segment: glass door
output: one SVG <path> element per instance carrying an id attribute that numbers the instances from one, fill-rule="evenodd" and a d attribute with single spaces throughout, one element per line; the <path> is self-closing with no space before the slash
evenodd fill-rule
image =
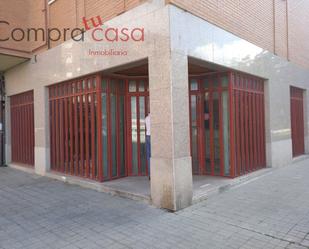
<path id="1" fill-rule="evenodd" d="M 229 153 L 229 108 L 228 104 L 229 100 L 228 87 L 228 74 L 213 74 L 207 76 L 195 78 L 190 78 L 190 113 L 191 135 L 191 150 L 193 173 L 200 175 L 204 174 L 209 175 L 229 176 L 230 172 Z"/>

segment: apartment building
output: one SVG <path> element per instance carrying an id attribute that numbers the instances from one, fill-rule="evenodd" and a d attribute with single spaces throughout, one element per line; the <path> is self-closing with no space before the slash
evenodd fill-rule
<path id="1" fill-rule="evenodd" d="M 309 47 L 308 42 L 309 2 L 300 0 L 246 0 L 231 1 L 217 0 L 59 0 L 8 1 L 0 0 L 0 71 L 2 75 L 3 112 L 1 129 L 5 131 L 5 160 L 7 164 L 31 168 L 39 175 L 53 174 L 78 177 L 83 181 L 104 182 L 132 176 L 151 176 L 151 201 L 155 206 L 173 210 L 181 209 L 192 204 L 194 175 L 234 178 L 268 167 L 281 167 L 301 158 L 308 152 L 308 111 Z M 146 134 L 145 117 L 151 109 L 151 172 L 148 172 L 145 140 Z"/>

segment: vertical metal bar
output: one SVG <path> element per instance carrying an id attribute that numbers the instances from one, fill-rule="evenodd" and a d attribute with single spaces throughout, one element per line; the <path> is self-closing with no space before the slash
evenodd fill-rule
<path id="1" fill-rule="evenodd" d="M 261 150 L 262 156 L 261 167 L 264 167 L 265 157 L 265 143 L 264 139 L 265 137 L 265 133 L 264 116 L 264 96 L 262 88 L 262 81 L 261 84 L 261 135 L 262 133 L 261 140 Z"/>
<path id="2" fill-rule="evenodd" d="M 69 120 L 70 130 L 69 128 L 70 146 L 70 174 L 73 175 L 74 175 L 74 168 L 75 164 L 74 157 L 74 119 L 73 121 L 74 116 L 73 99 L 74 98 L 70 96 L 69 99 Z M 72 84 L 69 85 L 70 89 L 70 93 L 74 92 L 73 91 L 72 86 Z"/>
<path id="3" fill-rule="evenodd" d="M 211 166 L 211 175 L 213 175 L 215 174 L 214 169 L 215 165 L 214 164 L 214 131 L 213 122 L 214 118 L 213 109 L 213 84 L 213 77 L 210 83 L 211 83 L 209 87 L 209 110 L 210 110 L 209 114 L 210 132 L 210 148 Z"/>
<path id="4" fill-rule="evenodd" d="M 53 154 L 53 170 L 56 170 L 57 158 L 56 160 L 57 155 L 56 148 L 56 136 L 55 132 L 56 128 L 56 100 L 54 99 L 52 99 L 51 104 L 52 104 L 53 114 L 52 119 L 53 117 L 52 124 L 52 130 L 53 142 L 52 146 Z M 56 90 L 54 87 L 54 91 L 56 92 Z"/>
<path id="5" fill-rule="evenodd" d="M 65 103 L 65 107 L 64 105 L 65 111 L 64 110 L 65 120 L 65 125 L 64 123 L 65 131 L 65 172 L 68 173 L 70 172 L 69 163 L 69 131 L 68 114 L 68 99 L 66 96 L 64 99 Z M 66 89 L 67 89 L 67 84 L 66 87 L 65 85 Z"/>
<path id="6" fill-rule="evenodd" d="M 223 116 L 222 97 L 222 79 L 220 74 L 216 75 L 219 86 L 219 87 L 217 91 L 219 95 L 219 135 L 219 147 L 220 153 L 219 151 L 220 159 L 220 175 L 223 176 L 224 176 L 224 166 L 225 168 L 224 161 L 224 148 L 223 131 L 224 123 Z"/>
<path id="7" fill-rule="evenodd" d="M 95 140 L 95 102 L 95 94 L 93 93 L 89 96 L 91 96 L 91 151 L 91 169 L 92 169 L 91 173 L 92 179 L 96 179 L 96 150 L 95 145 L 96 147 Z"/>
<path id="8" fill-rule="evenodd" d="M 84 104 L 84 96 L 82 92 L 83 92 L 83 81 L 80 81 L 79 84 L 79 93 L 78 95 L 80 99 L 79 106 L 79 118 L 80 124 L 79 128 L 80 146 L 80 176 L 84 176 L 84 157 L 85 153 L 84 146 L 84 121 L 83 123 L 84 116 L 83 112 Z"/>
<path id="9" fill-rule="evenodd" d="M 32 93 L 32 100 L 31 115 L 31 119 L 32 123 L 31 126 L 32 130 L 31 134 L 32 142 L 31 149 L 32 147 L 32 164 L 33 166 L 35 162 L 34 153 L 35 153 L 34 150 L 35 142 L 34 127 L 34 101 L 33 90 Z"/>
<path id="10" fill-rule="evenodd" d="M 252 98 L 252 112 L 253 118 L 252 116 L 253 130 L 253 170 L 256 170 L 257 166 L 257 138 L 256 117 L 256 81 L 258 80 L 254 79 L 253 82 L 253 89 Z"/>
<path id="11" fill-rule="evenodd" d="M 80 139 L 79 138 L 79 122 L 78 115 L 79 117 L 78 106 L 79 102 L 78 91 L 78 84 L 79 84 L 76 80 L 75 84 L 75 88 L 74 107 L 74 130 L 75 136 L 74 134 L 75 150 L 75 173 L 76 175 L 80 175 L 81 170 L 80 167 L 81 162 L 80 162 L 79 143 Z"/>
<path id="12" fill-rule="evenodd" d="M 86 173 L 85 175 L 88 179 L 90 174 L 89 167 L 90 169 L 89 160 L 89 155 L 90 151 L 89 146 L 89 106 L 88 108 L 89 103 L 89 99 L 88 99 L 90 95 L 86 94 L 84 94 L 85 101 L 84 106 L 84 113 L 85 129 L 85 133 L 84 131 L 85 137 L 85 151 L 86 155 L 85 158 L 86 162 L 85 169 Z M 89 89 L 87 88 L 89 79 L 86 79 L 85 82 L 85 89 L 83 90 L 87 91 Z"/>
<path id="13" fill-rule="evenodd" d="M 31 140 L 30 136 L 31 128 L 30 112 L 31 104 L 29 100 L 28 99 L 29 103 L 26 107 L 26 113 L 27 127 L 26 138 L 27 146 L 26 144 L 27 152 L 27 156 L 26 154 L 27 160 L 27 164 L 30 165 L 31 165 Z"/>
<path id="14" fill-rule="evenodd" d="M 240 115 L 241 113 L 240 122 L 241 140 L 241 157 L 242 161 L 241 168 L 241 174 L 244 174 L 245 172 L 245 167 L 246 163 L 245 158 L 245 131 L 244 124 L 245 120 L 244 116 L 245 108 L 245 97 L 244 88 L 243 83 L 244 85 L 243 79 L 238 75 L 240 82 L 240 88 L 241 86 L 240 95 L 241 100 L 240 103 L 240 109 L 241 107 Z"/>
<path id="15" fill-rule="evenodd" d="M 129 138 L 130 134 L 129 130 L 130 130 L 129 120 L 130 120 L 129 108 L 129 104 L 128 87 L 127 80 L 124 80 L 124 101 L 125 119 L 125 127 L 126 125 L 125 133 L 125 137 L 124 141 L 125 145 L 125 172 L 126 176 L 128 176 L 130 171 L 130 159 L 129 154 L 130 150 L 129 148 L 130 144 L 130 140 Z"/>
<path id="16" fill-rule="evenodd" d="M 106 102 L 107 109 L 106 107 L 107 115 L 107 143 L 108 149 L 107 147 L 108 167 L 108 178 L 111 179 L 112 177 L 112 152 L 111 148 L 112 144 L 111 133 L 111 96 L 111 79 L 108 79 L 107 82 L 107 86 L 106 90 L 107 94 L 107 104 Z"/>
<path id="17" fill-rule="evenodd" d="M 246 173 L 250 172 L 249 171 L 249 118 L 248 101 L 248 78 L 244 76 L 244 89 L 245 99 L 244 103 L 245 111 L 244 115 L 245 117 L 245 122 L 244 126 L 245 130 L 245 149 L 246 161 L 245 168 Z"/>
<path id="18" fill-rule="evenodd" d="M 190 150 L 191 160 L 193 164 L 192 155 L 193 152 L 192 147 L 192 141 L 193 143 L 192 136 L 192 93 L 190 87 L 191 80 L 189 77 L 189 85 L 188 89 L 189 93 L 189 120 L 190 124 L 189 128 L 190 132 Z"/>
<path id="19" fill-rule="evenodd" d="M 98 136 L 97 143 L 98 143 L 97 147 L 98 155 L 97 165 L 98 169 L 98 177 L 99 181 L 103 181 L 102 152 L 102 100 L 101 95 L 102 91 L 101 84 L 101 76 L 102 75 L 98 74 L 96 76 L 96 90 L 97 110 L 97 114 L 96 112 L 97 120 L 97 132 Z"/>
<path id="20" fill-rule="evenodd" d="M 233 81 L 232 74 L 230 71 L 228 74 L 228 82 L 229 102 L 229 114 L 230 120 L 229 124 L 230 128 L 230 170 L 230 176 L 234 178 L 235 176 L 235 156 L 236 158 L 235 151 L 235 116 L 234 109 L 235 103 L 233 91 Z"/>
<path id="21" fill-rule="evenodd" d="M 117 176 L 115 177 L 120 177 L 121 167 L 120 162 L 121 164 L 120 155 L 120 116 L 119 110 L 120 108 L 120 99 L 119 80 L 115 80 L 116 85 L 115 87 L 116 91 L 115 93 L 116 103 L 116 149 L 116 154 L 117 160 L 116 158 L 117 166 Z"/>
<path id="22" fill-rule="evenodd" d="M 258 135 L 257 144 L 258 145 L 257 148 L 258 158 L 257 163 L 259 169 L 261 166 L 261 160 L 262 162 L 261 153 L 262 155 L 261 150 L 261 117 L 261 108 L 260 95 L 261 97 L 260 89 L 256 96 L 257 106 L 257 131 Z M 259 85 L 260 87 L 260 83 L 259 81 Z"/>
<path id="23" fill-rule="evenodd" d="M 140 102 L 139 94 L 137 92 L 136 97 L 136 104 L 137 112 L 136 110 L 137 120 L 137 152 L 138 158 L 137 156 L 138 162 L 138 175 L 140 176 L 142 172 L 141 171 L 141 167 L 140 146 L 140 106 L 139 102 Z M 140 81 L 136 80 L 136 91 L 140 90 L 139 89 L 139 87 Z"/>
<path id="24" fill-rule="evenodd" d="M 59 115 L 60 115 L 59 119 L 60 125 L 59 123 L 60 135 L 60 168 L 61 172 L 64 172 L 64 151 L 65 153 L 64 144 L 64 140 L 65 142 L 64 135 L 64 123 L 63 106 L 63 98 L 60 98 L 59 102 L 60 106 Z M 60 86 L 61 92 L 62 94 L 63 92 L 63 85 Z"/>
<path id="25" fill-rule="evenodd" d="M 263 95 L 261 91 L 261 85 L 260 83 L 259 90 L 260 88 L 259 101 L 259 113 L 260 117 L 259 128 L 259 133 L 260 137 L 259 141 L 260 151 L 260 163 L 259 167 L 262 168 L 263 164 L 263 103 L 262 101 Z"/>
<path id="26" fill-rule="evenodd" d="M 265 126 L 265 103 L 264 86 L 263 81 L 261 81 L 262 100 L 262 135 L 263 157 L 262 166 L 265 167 L 266 167 L 266 140 L 265 135 L 266 137 Z"/>
<path id="27" fill-rule="evenodd" d="M 147 89 L 148 89 L 148 81 L 145 81 L 145 99 L 144 97 L 145 104 L 144 102 L 145 110 L 145 114 L 147 117 L 148 113 L 148 101 L 149 97 Z M 146 176 L 150 176 L 150 173 L 148 171 L 148 160 L 146 160 Z M 146 130 L 145 132 L 145 137 L 146 135 Z M 146 141 L 145 142 L 146 144 Z"/>
<path id="28" fill-rule="evenodd" d="M 132 121 L 131 123 L 132 118 L 131 101 L 131 96 L 129 93 L 129 82 L 130 81 L 126 80 L 126 84 L 127 100 L 127 114 L 128 112 L 127 119 L 127 125 L 128 129 L 127 140 L 127 145 L 128 151 L 127 149 L 128 155 L 128 175 L 131 176 L 132 174 Z"/>
<path id="29" fill-rule="evenodd" d="M 56 108 L 55 106 L 56 120 L 55 130 L 56 138 L 56 147 L 55 145 L 56 151 L 55 150 L 56 155 L 56 162 L 55 167 L 58 172 L 59 168 L 59 164 L 60 158 L 59 151 L 60 147 L 59 138 L 59 99 L 56 99 L 55 102 Z M 56 86 L 57 96 L 59 93 L 58 86 Z"/>
<path id="30" fill-rule="evenodd" d="M 235 99 L 234 97 L 235 105 L 235 122 L 236 140 L 236 157 L 237 169 L 236 173 L 238 177 L 239 176 L 241 175 L 241 147 L 240 128 L 240 124 L 239 120 L 240 118 L 239 111 L 240 113 L 239 106 L 239 92 L 238 87 L 239 89 L 239 85 L 238 76 L 237 78 L 233 72 L 234 85 L 235 89 L 234 88 Z"/>
<path id="31" fill-rule="evenodd" d="M 253 169 L 253 132 L 252 125 L 253 127 L 252 118 L 253 120 L 252 111 L 252 87 L 253 83 L 252 82 L 252 78 L 248 78 L 248 108 L 249 126 L 249 171 L 250 173 Z"/>
<path id="32" fill-rule="evenodd" d="M 53 157 L 54 153 L 53 148 L 53 124 L 54 122 L 52 121 L 53 115 L 53 109 L 52 102 L 51 97 L 52 99 L 51 90 L 52 92 L 52 87 L 49 87 L 49 118 L 50 134 L 50 155 L 51 169 L 53 169 L 53 163 L 54 165 Z"/>
<path id="33" fill-rule="evenodd" d="M 24 153 L 25 155 L 24 150 L 25 146 L 24 145 L 24 132 L 21 131 L 24 129 L 22 121 L 24 121 L 24 112 L 23 108 L 24 109 L 22 105 L 20 107 L 20 116 L 19 120 L 20 124 L 20 128 L 19 132 L 20 130 L 21 143 L 19 147 L 20 147 L 20 160 L 22 163 L 26 163 L 24 161 Z"/>
<path id="34" fill-rule="evenodd" d="M 198 146 L 198 154 L 200 155 L 199 160 L 200 169 L 199 170 L 199 174 L 205 174 L 206 172 L 206 159 L 205 161 L 206 155 L 205 150 L 206 146 L 205 141 L 206 137 L 205 130 L 205 112 L 204 108 L 205 102 L 205 90 L 203 86 L 203 82 L 202 79 L 198 79 L 198 89 L 197 102 L 201 104 L 197 105 L 200 109 L 197 109 L 197 118 L 199 118 L 200 122 L 198 122 L 198 135 L 199 133 L 201 134 L 197 136 L 200 141 L 200 146 Z"/>
<path id="35" fill-rule="evenodd" d="M 24 112 L 23 110 L 24 120 L 23 127 L 25 132 L 23 133 L 24 139 L 24 162 L 29 165 L 30 163 L 29 157 L 30 153 L 29 148 L 30 150 L 30 147 L 28 143 L 30 141 L 28 136 L 29 134 L 30 129 L 29 121 L 30 123 L 28 109 L 29 108 L 29 104 L 25 104 L 23 107 Z M 28 101 L 28 99 L 25 100 Z"/>

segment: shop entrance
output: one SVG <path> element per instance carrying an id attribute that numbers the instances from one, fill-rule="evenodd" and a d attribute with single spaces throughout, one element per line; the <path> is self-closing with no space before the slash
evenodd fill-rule
<path id="1" fill-rule="evenodd" d="M 128 150 L 127 156 L 128 176 L 143 176 L 148 175 L 148 171 L 146 153 L 146 134 L 145 117 L 147 116 L 149 109 L 149 102 L 148 79 L 146 78 L 142 78 L 138 79 L 131 79 L 127 81 L 127 102 L 126 100 L 127 108 L 127 135 L 128 133 L 127 140 L 128 138 L 127 146 Z"/>
<path id="2" fill-rule="evenodd" d="M 229 110 L 228 75 L 226 74 L 211 74 L 204 77 L 190 77 L 190 96 L 191 130 L 191 139 L 192 143 L 191 150 L 193 159 L 192 164 L 194 174 L 222 175 L 229 175 Z"/>
<path id="3" fill-rule="evenodd" d="M 145 145 L 146 135 L 145 118 L 147 114 L 147 109 L 149 101 L 148 82 L 148 78 L 132 78 L 114 77 L 103 77 L 102 82 L 102 148 L 103 170 L 103 175 L 105 180 L 118 178 L 126 176 L 143 176 L 148 175 L 146 155 L 146 143 Z"/>
<path id="4" fill-rule="evenodd" d="M 98 74 L 54 85 L 49 87 L 51 150 L 51 169 L 62 173 L 104 181 L 115 179 L 127 176 L 142 176 L 148 174 L 147 167 L 145 139 L 146 135 L 145 122 L 149 100 L 148 87 L 148 77 L 141 78 L 114 76 L 103 76 Z"/>

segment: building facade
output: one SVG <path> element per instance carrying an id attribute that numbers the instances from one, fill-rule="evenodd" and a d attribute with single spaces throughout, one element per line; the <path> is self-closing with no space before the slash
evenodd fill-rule
<path id="1" fill-rule="evenodd" d="M 308 152 L 308 110 L 309 46 L 306 42 L 309 34 L 306 28 L 309 21 L 309 5 L 306 1 L 272 0 L 255 1 L 169 0 L 140 1 L 136 0 L 87 0 L 21 1 L 1 1 L 0 12 L 1 21 L 0 68 L 5 80 L 5 159 L 8 165 L 20 164 L 33 168 L 37 174 L 44 175 L 49 172 L 85 178 L 100 182 L 131 176 L 151 176 L 151 198 L 154 205 L 176 211 L 192 204 L 193 175 L 208 175 L 234 178 L 267 167 L 280 167 L 288 164 Z M 145 141 L 145 117 L 151 109 L 151 173 L 148 172 Z"/>

